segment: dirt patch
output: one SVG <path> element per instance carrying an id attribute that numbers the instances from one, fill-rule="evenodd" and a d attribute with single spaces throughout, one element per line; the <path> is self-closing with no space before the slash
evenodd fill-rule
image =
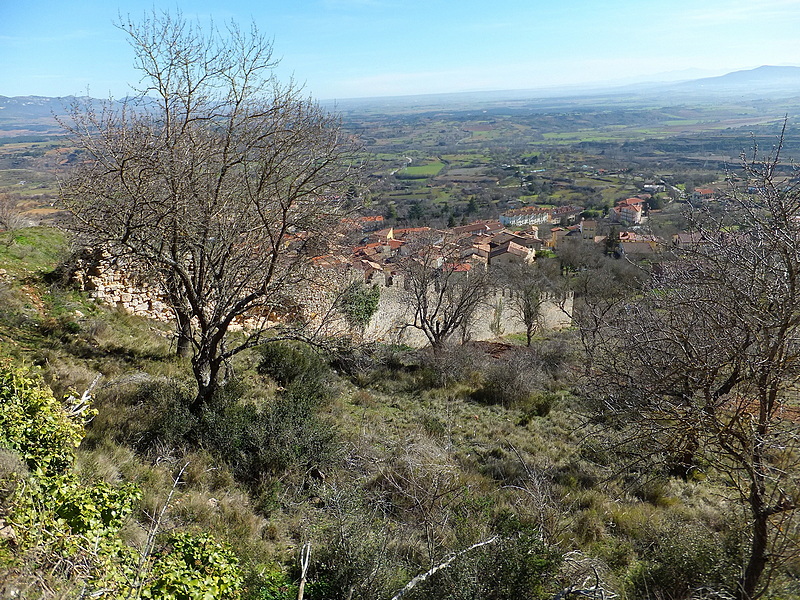
<path id="1" fill-rule="evenodd" d="M 469 346 L 477 349 L 495 359 L 500 359 L 517 352 L 522 348 L 518 345 L 499 342 L 483 341 L 474 341 L 468 343 Z"/>

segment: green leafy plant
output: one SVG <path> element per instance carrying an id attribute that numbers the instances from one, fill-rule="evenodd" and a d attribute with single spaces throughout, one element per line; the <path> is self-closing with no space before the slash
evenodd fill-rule
<path id="1" fill-rule="evenodd" d="M 212 600 L 223 598 L 234 600 L 240 597 L 243 583 L 243 579 L 236 556 L 229 549 L 218 542 L 210 534 L 183 532 L 172 536 L 163 552 L 158 556 L 151 573 L 150 581 L 142 591 L 142 597 L 164 600 Z"/>
<path id="2" fill-rule="evenodd" d="M 250 593 L 246 598 L 254 600 L 295 600 L 298 596 L 298 585 L 292 581 L 290 577 L 285 573 L 281 571 L 269 571 L 258 576 L 257 581 L 249 582 Z"/>
<path id="3" fill-rule="evenodd" d="M 227 463 L 235 477 L 240 481 L 251 483 L 259 482 L 264 475 L 280 473 L 294 466 L 309 464 L 321 465 L 329 460 L 336 448 L 335 435 L 328 422 L 317 414 L 321 400 L 307 389 L 292 386 L 266 407 L 258 408 L 241 403 L 223 405 L 217 410 L 206 410 L 198 428 L 198 435 L 204 445 L 211 453 Z"/>
<path id="4" fill-rule="evenodd" d="M 366 327 L 377 310 L 380 298 L 380 288 L 376 285 L 369 287 L 361 282 L 354 282 L 344 290 L 339 300 L 339 306 L 347 321 L 350 326 L 355 329 L 362 330 Z"/>
<path id="5" fill-rule="evenodd" d="M 81 580 L 90 588 L 123 589 L 133 566 L 133 549 L 125 545 L 118 534 L 140 497 L 140 491 L 133 485 L 114 486 L 102 481 L 89 483 L 82 481 L 71 468 L 76 448 L 83 438 L 85 421 L 93 414 L 87 393 L 81 399 L 70 395 L 64 405 L 56 400 L 49 388 L 19 368 L 3 365 L 0 373 L 0 445 L 19 456 L 31 472 L 6 472 L 3 478 L 15 480 L 5 521 L 11 529 L 17 554 L 31 553 L 37 567 L 54 571 L 70 564 L 64 574 Z"/>
<path id="6" fill-rule="evenodd" d="M 19 551 L 34 551 L 37 556 L 36 563 L 41 567 L 54 567 L 67 561 L 80 566 L 73 575 L 96 587 L 122 589 L 128 580 L 135 562 L 133 549 L 125 545 L 118 534 L 141 497 L 139 489 L 131 484 L 116 487 L 101 481 L 87 485 L 72 473 L 47 477 L 31 477 L 18 487 L 9 521 L 16 533 L 17 546 Z"/>
<path id="7" fill-rule="evenodd" d="M 283 387 L 307 388 L 318 393 L 325 388 L 323 383 L 329 372 L 328 366 L 316 352 L 307 345 L 280 341 L 281 342 L 269 342 L 260 347 L 261 360 L 258 366 L 258 372 L 269 377 Z"/>
<path id="8" fill-rule="evenodd" d="M 27 374 L 21 369 L 5 365 L 0 367 L 0 446 L 18 452 L 31 471 L 39 471 L 47 476 L 65 472 L 72 464 L 75 450 L 83 438 L 85 424 L 94 412 L 86 402 L 72 396 L 68 397 L 65 404 L 56 400 L 51 391 L 40 380 Z"/>

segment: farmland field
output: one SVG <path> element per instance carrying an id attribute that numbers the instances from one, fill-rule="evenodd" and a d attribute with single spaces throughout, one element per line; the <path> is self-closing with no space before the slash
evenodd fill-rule
<path id="1" fill-rule="evenodd" d="M 755 141 L 768 149 L 778 137 L 785 115 L 789 115 L 784 154 L 787 158 L 800 156 L 800 134 L 792 118 L 800 113 L 798 101 L 700 102 L 669 105 L 652 98 L 645 100 L 621 96 L 497 101 L 454 101 L 446 105 L 434 99 L 417 102 L 363 100 L 338 107 L 344 129 L 362 140 L 368 177 L 367 203 L 371 212 L 383 214 L 393 223 L 428 222 L 432 224 L 495 217 L 504 210 L 526 204 L 577 204 L 602 213 L 620 199 L 636 192 L 645 182 L 663 179 L 683 187 L 721 179 Z M 40 121 L 26 126 L 16 120 L 5 128 L 6 137 L 0 145 L 0 193 L 15 198 L 32 217 L 49 210 L 57 195 L 56 170 L 76 160 L 54 128 L 43 130 Z"/>

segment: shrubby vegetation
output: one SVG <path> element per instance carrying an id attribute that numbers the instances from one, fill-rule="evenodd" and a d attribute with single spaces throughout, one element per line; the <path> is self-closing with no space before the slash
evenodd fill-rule
<path id="1" fill-rule="evenodd" d="M 89 411 L 87 399 L 68 398 L 65 404 L 58 402 L 43 382 L 17 368 L 5 364 L 0 372 L 2 396 L 0 403 L 4 436 L 0 443 L 8 466 L 1 474 L 4 489 L 13 488 L 3 512 L 5 542 L 13 547 L 14 553 L 5 559 L 6 593 L 14 597 L 36 597 L 52 588 L 63 589 L 65 583 L 77 593 L 111 598 L 138 597 L 185 599 L 196 598 L 210 592 L 216 597 L 237 598 L 242 576 L 234 556 L 207 534 L 193 535 L 188 532 L 172 537 L 155 552 L 150 540 L 141 548 L 131 547 L 124 539 L 123 529 L 143 495 L 135 483 L 112 484 L 101 480 L 84 481 L 72 467 Z M 7 458 L 16 455 L 26 461 L 29 472 L 15 466 Z"/>
<path id="2" fill-rule="evenodd" d="M 5 365 L 0 374 L 0 401 L 3 409 L 0 413 L 0 447 L 17 453 L 30 471 L 38 472 L 45 476 L 56 476 L 70 469 L 74 456 L 74 452 L 82 439 L 85 422 L 91 415 L 88 406 L 76 398 L 70 396 L 68 407 L 64 406 L 54 398 L 52 392 L 40 382 L 20 371 Z"/>
<path id="3" fill-rule="evenodd" d="M 630 435 L 630 429 L 610 412 L 588 411 L 584 400 L 598 398 L 600 379 L 585 378 L 613 346 L 591 332 L 617 310 L 643 298 L 644 272 L 621 262 L 566 247 L 560 256 L 574 290 L 583 330 L 533 335 L 531 342 L 450 344 L 420 351 L 377 344 L 321 349 L 296 341 L 267 340 L 230 363 L 231 374 L 199 414 L 189 409 L 196 392 L 187 360 L 173 355 L 166 331 L 152 323 L 96 306 L 41 270 L 1 282 L 8 309 L 0 315 L 0 334 L 23 344 L 11 347 L 2 374 L 0 423 L 0 568 L 6 591 L 29 598 L 97 596 L 194 598 L 207 591 L 218 598 L 296 599 L 303 574 L 298 561 L 300 547 L 312 548 L 303 593 L 312 600 L 359 598 L 388 600 L 404 589 L 404 598 L 552 598 L 569 589 L 633 599 L 719 598 L 734 594 L 751 545 L 746 520 L 720 466 L 697 451 L 690 456 Z M 787 599 L 797 592 L 800 565 L 787 547 L 783 562 L 772 562 L 762 597 Z M 91 404 L 71 389 L 86 390 L 99 375 Z M 786 544 L 797 538 L 790 525 L 781 530 Z M 637 449 L 647 451 L 648 462 L 634 461 Z M 679 421 L 655 421 L 656 425 L 675 428 Z"/>
<path id="4" fill-rule="evenodd" d="M 447 565 L 407 590 L 405 598 L 553 598 L 564 589 L 600 589 L 628 598 L 697 598 L 734 592 L 748 542 L 743 519 L 709 463 L 689 477 L 625 462 L 622 426 L 606 420 L 601 438 L 594 435 L 581 410 L 579 376 L 587 370 L 576 331 L 533 338 L 531 345 L 469 343 L 419 351 L 378 345 L 339 349 L 330 355 L 299 342 L 269 341 L 232 364 L 235 374 L 198 416 L 188 410 L 195 393 L 187 363 L 171 355 L 164 333 L 150 323 L 95 306 L 38 275 L 22 290 L 14 281 L 4 284 L 9 299 L 36 292 L 38 309 L 23 319 L 8 315 L 0 324 L 4 335 L 28 341 L 16 354 L 33 366 L 22 371 L 13 360 L 4 366 L 0 487 L 0 564 L 6 589 L 26 597 L 79 597 L 81 590 L 106 596 L 197 598 L 201 589 L 222 597 L 296 599 L 300 581 L 299 548 L 310 543 L 311 557 L 304 586 L 306 599 L 390 598 L 436 566 Z M 641 281 L 614 263 L 584 257 L 572 280 L 588 304 L 579 310 L 587 316 Z M 791 559 L 772 572 L 767 597 L 791 597 L 800 567 Z M 69 389 L 87 389 L 100 373 L 90 406 Z M 43 381 L 73 398 L 58 402 Z M 196 558 L 209 568 L 195 571 Z"/>

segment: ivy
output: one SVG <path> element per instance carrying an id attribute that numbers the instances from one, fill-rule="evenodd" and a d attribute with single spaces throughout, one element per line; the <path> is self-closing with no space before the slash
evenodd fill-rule
<path id="1" fill-rule="evenodd" d="M 41 381 L 7 364 L 0 364 L 0 446 L 19 455 L 31 472 L 8 474 L 15 482 L 10 508 L 3 521 L 13 532 L 13 551 L 21 559 L 35 562 L 35 570 L 61 574 L 68 579 L 83 581 L 83 591 L 94 597 L 129 598 L 141 591 L 141 597 L 180 600 L 238 598 L 243 581 L 236 557 L 207 534 L 178 533 L 169 538 L 163 550 L 148 558 L 123 541 L 121 530 L 141 500 L 141 491 L 133 483 L 116 486 L 103 481 L 85 482 L 72 469 L 76 449 L 83 437 L 85 423 L 92 414 L 87 398 L 69 397 L 65 403 L 59 402 Z M 142 588 L 132 587 L 136 581 L 143 581 Z"/>
<path id="2" fill-rule="evenodd" d="M 342 293 L 339 303 L 341 310 L 350 326 L 361 331 L 366 327 L 377 310 L 380 298 L 380 288 L 376 285 L 369 287 L 360 282 L 354 282 Z"/>
<path id="3" fill-rule="evenodd" d="M 136 565 L 136 552 L 124 543 L 118 534 L 142 496 L 140 490 L 131 484 L 116 487 L 102 481 L 86 484 L 72 472 L 46 477 L 39 472 L 28 478 L 18 487 L 9 523 L 16 531 L 18 551 L 30 551 L 37 556 L 38 567 L 53 567 L 59 564 L 81 565 L 71 575 L 84 580 L 92 588 L 121 591 L 126 589 Z"/>

